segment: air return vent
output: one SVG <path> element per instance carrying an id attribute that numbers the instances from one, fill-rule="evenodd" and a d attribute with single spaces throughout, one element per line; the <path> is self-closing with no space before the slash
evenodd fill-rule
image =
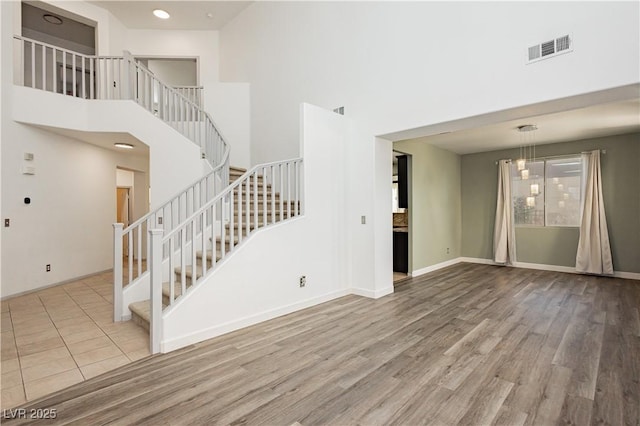
<path id="1" fill-rule="evenodd" d="M 528 60 L 527 63 L 535 62 L 562 54 L 567 53 L 572 51 L 572 40 L 569 34 L 531 46 L 527 50 L 527 56 Z"/>

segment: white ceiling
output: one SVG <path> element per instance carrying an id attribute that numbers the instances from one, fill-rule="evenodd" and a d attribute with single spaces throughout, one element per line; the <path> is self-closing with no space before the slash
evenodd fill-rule
<path id="1" fill-rule="evenodd" d="M 94 4 L 108 10 L 128 28 L 135 29 L 207 30 L 219 30 L 253 2 L 249 1 L 167 1 L 147 0 L 145 1 L 90 1 Z M 151 13 L 155 9 L 162 9 L 170 13 L 171 17 L 165 20 L 156 17 Z M 211 14 L 211 18 L 206 15 Z"/>
<path id="2" fill-rule="evenodd" d="M 411 143 L 427 143 L 460 154 L 465 154 L 503 149 L 522 146 L 525 136 L 531 140 L 524 141 L 539 144 L 554 143 L 616 135 L 640 131 L 640 83 L 622 86 L 489 113 L 465 118 L 441 122 L 426 126 L 379 135 L 380 137 L 393 141 L 407 141 Z M 538 130 L 525 134 L 518 132 L 516 127 L 528 124 L 536 125 Z"/>
<path id="3" fill-rule="evenodd" d="M 95 145 L 108 150 L 129 155 L 138 156 L 148 156 L 149 152 L 149 147 L 138 139 L 128 133 L 116 132 L 89 132 L 45 126 L 36 126 L 41 128 L 63 136 L 75 139 Z M 125 143 L 133 145 L 134 149 L 124 149 L 115 147 L 114 143 Z"/>
<path id="4" fill-rule="evenodd" d="M 634 99 L 620 102 L 603 104 L 551 114 L 542 115 L 505 121 L 500 123 L 442 134 L 411 139 L 417 143 L 427 143 L 460 154 L 464 154 L 503 149 L 532 144 L 541 144 L 561 142 L 630 133 L 640 131 L 640 99 Z M 526 124 L 534 124 L 539 128 L 533 132 L 523 133 L 517 131 L 517 127 Z"/>

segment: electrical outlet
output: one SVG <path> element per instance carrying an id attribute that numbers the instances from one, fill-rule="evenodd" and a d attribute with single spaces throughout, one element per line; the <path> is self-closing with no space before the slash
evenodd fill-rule
<path id="1" fill-rule="evenodd" d="M 361 224 L 366 224 L 366 216 L 362 215 L 364 216 L 361 216 Z"/>
<path id="2" fill-rule="evenodd" d="M 51 266 L 52 265 L 48 264 L 46 266 L 46 272 L 50 272 L 51 270 Z"/>
<path id="3" fill-rule="evenodd" d="M 158 217 L 158 225 L 162 225 L 163 223 L 163 219 L 162 217 Z"/>
<path id="4" fill-rule="evenodd" d="M 450 254 L 450 248 L 447 247 L 446 250 L 446 254 Z"/>
<path id="5" fill-rule="evenodd" d="M 299 280 L 299 286 L 301 287 L 305 287 L 306 285 L 306 276 L 301 276 Z"/>
<path id="6" fill-rule="evenodd" d="M 8 227 L 10 226 L 10 220 L 11 219 L 7 218 L 5 220 L 5 225 L 3 226 Z"/>

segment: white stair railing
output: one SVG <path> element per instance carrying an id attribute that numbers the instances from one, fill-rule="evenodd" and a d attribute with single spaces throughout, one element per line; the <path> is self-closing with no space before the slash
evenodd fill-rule
<path id="1" fill-rule="evenodd" d="M 187 89 L 170 87 L 162 82 L 127 52 L 121 57 L 86 55 L 20 36 L 14 36 L 14 54 L 19 56 L 15 62 L 20 67 L 14 70 L 14 82 L 23 86 L 85 99 L 118 100 L 132 100 L 168 124 L 200 147 L 203 157 L 209 161 L 213 170 L 155 210 L 147 214 L 123 230 L 122 224 L 114 224 L 114 321 L 122 320 L 122 308 L 123 288 L 148 273 L 145 260 L 150 258 L 150 245 L 146 240 L 147 231 L 162 226 L 164 232 L 169 232 L 184 221 L 229 184 L 229 147 L 210 116 L 201 108 L 202 88 Z M 127 258 L 123 260 L 123 246 L 127 248 Z"/>
<path id="2" fill-rule="evenodd" d="M 174 88 L 165 84 L 127 52 L 122 57 L 108 56 L 92 56 L 82 54 L 24 37 L 14 36 L 16 47 L 15 52 L 21 58 L 15 62 L 22 68 L 15 71 L 15 83 L 24 86 L 86 99 L 133 100 L 144 108 L 148 110 L 198 145 L 206 158 L 215 166 L 222 162 L 226 146 L 211 117 L 201 109 L 202 88 Z"/>
<path id="3" fill-rule="evenodd" d="M 203 86 L 174 86 L 175 91 L 176 90 L 185 97 L 196 104 L 203 110 Z"/>
<path id="4" fill-rule="evenodd" d="M 290 160 L 259 165 L 248 171 L 203 206 L 196 211 L 179 226 L 166 233 L 158 229 L 149 229 L 150 244 L 155 247 L 155 253 L 163 252 L 163 258 L 158 255 L 151 258 L 149 267 L 153 271 L 159 271 L 163 268 L 156 264 L 168 265 L 168 276 L 157 273 L 151 275 L 151 318 L 156 318 L 150 324 L 151 347 L 154 354 L 160 351 L 161 325 L 157 318 L 164 318 L 178 301 L 205 279 L 246 239 L 259 229 L 303 215 L 303 160 L 299 158 Z M 168 306 L 163 312 L 163 304 Z"/>

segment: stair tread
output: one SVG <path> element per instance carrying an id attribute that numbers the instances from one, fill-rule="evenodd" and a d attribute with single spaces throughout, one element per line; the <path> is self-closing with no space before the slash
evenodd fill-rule
<path id="1" fill-rule="evenodd" d="M 185 268 L 185 276 L 188 278 L 192 278 L 193 274 L 193 269 L 192 265 L 187 265 Z M 202 274 L 201 268 L 196 268 L 196 279 L 201 278 Z M 179 275 L 182 273 L 182 267 L 178 266 L 174 268 L 174 272 Z"/>
<path id="2" fill-rule="evenodd" d="M 144 301 L 134 302 L 129 305 L 129 309 L 134 313 L 144 320 L 148 322 L 150 321 L 151 311 L 151 304 L 149 299 Z"/>
<path id="3" fill-rule="evenodd" d="M 207 250 L 206 252 L 207 260 L 209 261 L 211 260 L 213 255 L 213 251 L 211 250 Z M 216 251 L 216 261 L 220 260 L 221 258 L 221 252 L 218 248 Z M 202 259 L 203 255 L 202 250 L 200 250 L 196 252 L 196 258 L 201 259 Z"/>
<path id="4" fill-rule="evenodd" d="M 181 283 L 177 282 L 174 282 L 174 297 L 178 298 L 178 296 L 182 295 L 182 287 Z M 170 291 L 171 283 L 169 282 L 165 282 L 167 283 L 163 283 L 162 290 L 164 296 L 169 297 L 170 297 Z M 187 283 L 187 288 L 191 287 L 191 285 Z"/>

